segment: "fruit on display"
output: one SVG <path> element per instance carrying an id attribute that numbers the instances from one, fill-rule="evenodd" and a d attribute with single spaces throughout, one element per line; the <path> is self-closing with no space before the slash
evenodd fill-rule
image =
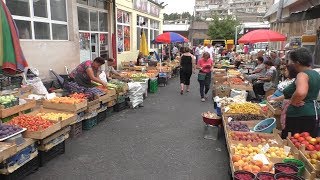
<path id="1" fill-rule="evenodd" d="M 53 123 L 47 120 L 46 120 L 39 116 L 25 115 L 21 115 L 12 119 L 8 124 L 12 125 L 16 125 L 20 127 L 27 128 L 28 131 L 40 131 L 45 129 L 53 125 Z"/>
<path id="2" fill-rule="evenodd" d="M 229 128 L 233 131 L 249 132 L 250 131 L 249 127 L 245 124 L 238 121 L 232 121 L 228 123 Z"/>
<path id="3" fill-rule="evenodd" d="M 274 178 L 274 174 L 269 173 L 265 173 L 261 174 L 259 173 L 257 176 L 257 180 L 276 180 Z"/>
<path id="4" fill-rule="evenodd" d="M 229 75 L 235 75 L 236 76 L 241 74 L 242 73 L 238 71 L 233 69 L 229 69 L 228 72 Z"/>
<path id="5" fill-rule="evenodd" d="M 73 93 L 75 94 L 71 94 L 69 97 L 77 99 L 87 99 L 87 98 L 86 94 L 80 93 Z"/>
<path id="6" fill-rule="evenodd" d="M 252 176 L 250 174 L 246 174 L 242 173 L 244 174 L 237 174 L 235 175 L 236 179 L 243 180 L 253 180 Z"/>
<path id="7" fill-rule="evenodd" d="M 255 104 L 250 102 L 246 102 L 244 103 L 233 103 L 228 106 L 229 107 L 229 111 L 228 109 L 227 113 L 240 114 L 257 114 L 257 115 L 261 113 L 260 110 L 261 112 L 261 107 L 257 104 Z"/>
<path id="8" fill-rule="evenodd" d="M 259 134 L 253 133 L 247 133 L 239 132 L 233 131 L 235 132 L 230 132 L 230 138 L 235 141 L 242 141 L 249 142 L 262 143 L 266 143 L 268 142 L 267 138 L 266 138 L 263 136 Z"/>
<path id="9" fill-rule="evenodd" d="M 75 104 L 80 103 L 84 101 L 84 99 L 78 99 L 70 97 L 56 97 L 50 100 L 49 101 L 49 102 L 54 103 L 60 104 L 58 103 L 65 104 Z"/>
<path id="10" fill-rule="evenodd" d="M 207 111 L 209 112 L 205 112 L 201 115 L 203 115 L 203 117 L 210 119 L 220 119 L 220 118 L 217 114 Z"/>
<path id="11" fill-rule="evenodd" d="M 9 125 L 1 124 L 0 127 L 0 139 L 2 139 L 14 134 L 22 130 L 23 129 L 15 125 Z"/>
<path id="12" fill-rule="evenodd" d="M 265 154 L 267 157 L 272 158 L 283 158 L 281 159 L 290 158 L 294 158 L 292 154 L 290 152 L 287 156 L 284 149 L 285 148 L 279 147 L 270 147 L 266 153 Z"/>
<path id="13" fill-rule="evenodd" d="M 6 96 L 0 96 L 0 104 L 4 106 L 5 108 L 9 108 L 13 106 L 19 105 L 19 99 L 15 97 L 12 95 L 8 95 Z"/>
<path id="14" fill-rule="evenodd" d="M 52 120 L 58 121 L 61 117 L 61 120 L 65 120 L 68 119 L 73 116 L 73 114 L 61 113 L 39 113 L 35 116 L 39 116 L 43 118 L 43 119 Z"/>
<path id="15" fill-rule="evenodd" d="M 291 137 L 290 138 L 291 142 L 295 145 L 295 147 L 299 148 L 303 145 L 304 145 L 307 151 L 320 151 L 320 137 L 316 137 L 316 138 L 311 137 L 309 133 L 307 132 L 306 132 L 299 134 L 300 133 L 296 133 Z"/>
<path id="16" fill-rule="evenodd" d="M 114 80 L 110 81 L 107 85 L 108 89 L 115 89 L 117 93 L 122 92 L 125 86 L 125 83 L 122 82 L 117 80 Z"/>
<path id="17" fill-rule="evenodd" d="M 239 155 L 233 155 L 232 159 L 233 165 L 236 169 L 242 170 L 250 172 L 254 174 L 256 174 L 260 172 L 272 172 L 273 168 L 273 164 L 271 163 L 267 165 L 264 165 L 262 161 L 257 160 L 253 160 L 253 157 L 251 156 L 248 157 L 244 156 L 239 156 L 239 160 L 238 159 L 234 159 L 234 156 L 238 156 Z"/>
<path id="18" fill-rule="evenodd" d="M 278 163 L 274 165 L 275 171 L 277 173 L 292 174 L 297 174 L 299 170 L 297 167 L 291 164 L 283 163 Z"/>
<path id="19" fill-rule="evenodd" d="M 233 78 L 229 78 L 228 81 L 230 84 L 236 85 L 240 85 L 244 83 L 244 82 L 241 78 L 235 77 Z"/>
<path id="20" fill-rule="evenodd" d="M 251 145 L 251 144 L 246 145 L 246 146 L 240 143 L 236 146 L 232 148 L 234 148 L 235 155 L 233 156 L 236 156 L 231 158 L 233 159 L 234 157 L 236 161 L 237 158 L 235 157 L 243 155 L 246 156 L 254 156 L 260 153 L 262 146 L 263 145 L 256 146 L 256 147 Z"/>
<path id="21" fill-rule="evenodd" d="M 265 117 L 260 115 L 250 114 L 239 114 L 237 115 L 233 115 L 227 116 L 233 119 L 231 120 L 234 121 L 246 121 L 257 120 L 261 120 L 265 119 Z"/>

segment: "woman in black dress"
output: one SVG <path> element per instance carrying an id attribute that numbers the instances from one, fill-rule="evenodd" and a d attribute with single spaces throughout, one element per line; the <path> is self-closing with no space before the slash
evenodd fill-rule
<path id="1" fill-rule="evenodd" d="M 191 91 L 190 90 L 190 79 L 193 72 L 195 72 L 195 60 L 194 56 L 190 53 L 190 48 L 186 47 L 185 49 L 185 53 L 181 56 L 180 67 L 181 65 L 180 74 L 180 79 L 181 89 L 180 94 L 183 95 L 184 91 L 184 87 L 186 84 L 187 88 L 187 92 Z"/>

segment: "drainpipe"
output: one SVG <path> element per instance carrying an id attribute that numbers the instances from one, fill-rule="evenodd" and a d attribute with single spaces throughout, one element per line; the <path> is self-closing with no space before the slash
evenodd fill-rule
<path id="1" fill-rule="evenodd" d="M 276 21 L 279 22 L 281 21 L 282 17 L 283 8 L 284 4 L 284 0 L 280 0 L 279 3 L 278 11 L 277 12 Z"/>

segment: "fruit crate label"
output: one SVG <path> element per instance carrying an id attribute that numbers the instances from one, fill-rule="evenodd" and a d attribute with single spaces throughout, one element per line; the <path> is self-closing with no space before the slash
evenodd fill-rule
<path id="1" fill-rule="evenodd" d="M 268 159 L 267 158 L 264 154 L 258 154 L 254 156 L 253 159 L 253 160 L 257 161 L 258 160 L 262 162 L 263 162 L 264 165 L 268 165 L 269 163 Z"/>
<path id="2" fill-rule="evenodd" d="M 262 147 L 261 152 L 264 154 L 268 151 L 270 147 L 269 144 L 266 144 L 266 145 Z"/>
<path id="3" fill-rule="evenodd" d="M 292 147 L 286 146 L 284 146 L 284 151 L 286 156 L 288 156 L 290 152 L 291 148 Z"/>

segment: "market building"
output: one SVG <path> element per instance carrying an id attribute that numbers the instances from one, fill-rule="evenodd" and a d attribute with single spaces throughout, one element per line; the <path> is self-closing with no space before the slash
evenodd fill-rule
<path id="1" fill-rule="evenodd" d="M 282 33 L 288 37 L 287 42 L 272 43 L 272 48 L 277 49 L 290 49 L 300 47 L 302 46 L 307 48 L 315 55 L 314 62 L 314 66 L 320 66 L 320 59 L 319 38 L 320 16 L 319 12 L 320 6 L 320 2 L 317 0 L 311 0 L 307 1 L 301 0 L 282 0 L 272 6 L 266 14 L 265 17 L 270 23 L 272 30 Z"/>
<path id="2" fill-rule="evenodd" d="M 60 74 L 65 74 L 65 68 L 72 69 L 76 67 L 80 62 L 100 56 L 105 58 L 112 57 L 116 59 L 119 68 L 122 61 L 126 61 L 135 60 L 138 54 L 141 30 L 145 31 L 148 41 L 149 49 L 156 49 L 157 45 L 151 44 L 151 41 L 158 35 L 162 33 L 163 20 L 162 7 L 158 1 L 136 0 L 132 1 L 122 0 L 113 1 L 113 0 L 104 1 L 98 0 L 63 0 L 59 1 L 47 0 L 31 1 L 33 0 L 19 1 L 3 0 L 10 10 L 19 30 L 19 34 L 22 48 L 30 67 L 37 68 L 40 72 L 40 77 L 45 80 L 54 78 L 48 70 L 52 69 Z"/>
<path id="3" fill-rule="evenodd" d="M 117 31 L 116 35 L 117 43 L 117 60 L 118 67 L 121 67 L 121 62 L 128 61 L 136 61 L 139 52 L 140 44 L 140 36 L 143 31 L 147 38 L 148 46 L 150 50 L 157 50 L 159 46 L 151 43 L 155 38 L 157 36 L 163 32 L 163 14 L 162 12 L 163 6 L 159 4 L 159 0 L 135 0 L 131 1 L 125 0 L 116 0 L 116 11 L 117 15 L 116 20 L 116 27 Z"/>
<path id="4" fill-rule="evenodd" d="M 178 19 L 180 20 L 170 21 L 165 21 L 163 27 L 163 32 L 174 32 L 179 34 L 187 38 L 188 38 L 189 34 L 190 21 L 187 19 Z"/>
<path id="5" fill-rule="evenodd" d="M 47 0 L 31 1 L 33 0 L 19 1 L 3 0 L 10 10 L 19 30 L 19 34 L 22 48 L 30 67 L 36 67 L 40 72 L 40 77 L 44 79 L 51 79 L 52 77 L 48 70 L 51 69 L 59 73 L 65 73 L 65 67 L 72 69 L 77 66 L 80 62 L 97 57 L 97 56 L 112 57 L 111 37 L 114 32 L 114 3 L 110 1 L 84 0 L 63 0 L 57 1 L 51 0 Z"/>

